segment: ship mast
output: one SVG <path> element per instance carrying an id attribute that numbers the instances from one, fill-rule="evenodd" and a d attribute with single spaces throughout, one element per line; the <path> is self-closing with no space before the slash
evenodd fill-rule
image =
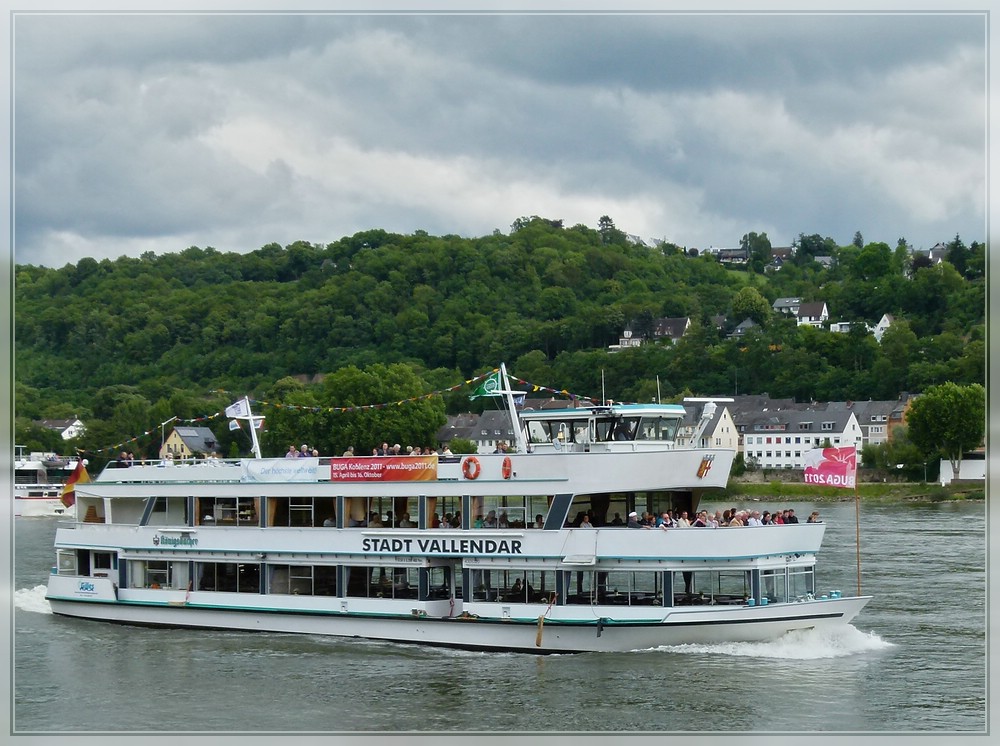
<path id="1" fill-rule="evenodd" d="M 509 385 L 505 364 L 501 362 L 500 367 L 501 388 L 499 392 L 504 394 L 509 412 L 516 442 L 516 450 L 520 453 L 527 453 L 527 448 L 526 443 L 516 408 L 513 396 L 516 393 L 520 394 L 526 392 L 516 392 L 512 391 Z"/>

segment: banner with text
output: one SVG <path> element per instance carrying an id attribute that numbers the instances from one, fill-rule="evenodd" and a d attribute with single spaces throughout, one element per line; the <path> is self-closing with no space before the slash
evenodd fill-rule
<path id="1" fill-rule="evenodd" d="M 315 457 L 289 458 L 241 459 L 242 471 L 241 482 L 314 482 L 319 481 L 319 459 Z"/>
<path id="2" fill-rule="evenodd" d="M 804 470 L 804 483 L 812 484 L 846 488 L 856 488 L 856 475 L 857 453 L 855 446 L 841 447 L 817 448 L 805 452 L 803 456 Z"/>
<path id="3" fill-rule="evenodd" d="M 427 456 L 377 457 L 346 457 L 330 459 L 330 481 L 433 481 L 437 479 L 438 458 L 436 454 Z"/>

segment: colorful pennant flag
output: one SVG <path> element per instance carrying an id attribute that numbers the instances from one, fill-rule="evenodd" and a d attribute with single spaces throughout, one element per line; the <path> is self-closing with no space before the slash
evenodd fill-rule
<path id="1" fill-rule="evenodd" d="M 82 459 L 77 461 L 76 467 L 67 480 L 63 488 L 62 494 L 60 499 L 64 506 L 68 508 L 75 504 L 75 485 L 79 483 L 86 483 L 91 481 Z"/>

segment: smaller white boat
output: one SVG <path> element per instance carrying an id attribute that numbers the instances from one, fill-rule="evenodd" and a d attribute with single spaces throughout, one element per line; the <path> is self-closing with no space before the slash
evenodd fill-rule
<path id="1" fill-rule="evenodd" d="M 61 457 L 53 453 L 35 452 L 25 453 L 25 446 L 16 445 L 14 463 L 14 516 L 19 517 L 35 517 L 68 516 L 76 514 L 74 508 L 65 506 L 62 501 L 64 484 L 75 466 L 75 460 Z"/>

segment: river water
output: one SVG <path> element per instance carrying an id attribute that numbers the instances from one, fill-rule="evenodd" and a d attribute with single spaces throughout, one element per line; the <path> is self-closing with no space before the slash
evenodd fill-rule
<path id="1" fill-rule="evenodd" d="M 968 735 L 987 733 L 986 510 L 981 502 L 861 506 L 861 591 L 875 597 L 850 626 L 834 636 L 805 631 L 767 644 L 684 645 L 625 653 L 543 656 L 470 652 L 309 636 L 134 628 L 53 616 L 44 597 L 44 582 L 54 558 L 52 545 L 57 519 L 17 519 L 14 526 L 12 734 L 200 733 L 377 734 L 535 734 L 533 742 L 571 733 L 775 735 L 802 733 Z M 782 502 L 758 509 L 793 507 L 801 517 L 818 508 L 828 527 L 817 571 L 817 589 L 855 593 L 858 584 L 855 503 Z"/>

